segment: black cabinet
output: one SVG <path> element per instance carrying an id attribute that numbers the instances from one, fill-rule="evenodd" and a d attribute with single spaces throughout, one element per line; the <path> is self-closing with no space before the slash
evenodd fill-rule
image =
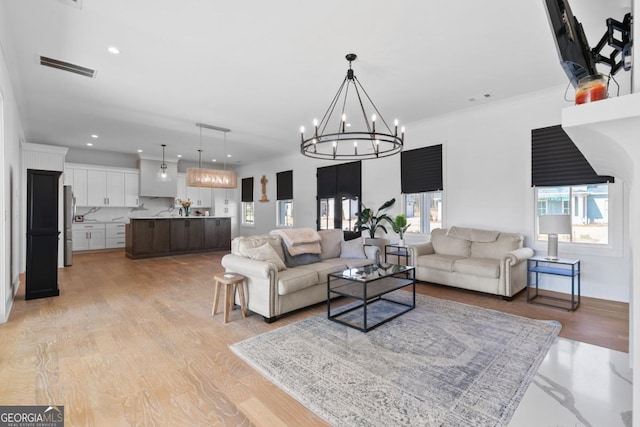
<path id="1" fill-rule="evenodd" d="M 59 179 L 61 172 L 28 169 L 27 174 L 27 245 L 25 283 L 25 299 L 30 299 L 59 296 L 58 279 L 58 245 L 60 232 L 58 226 Z"/>

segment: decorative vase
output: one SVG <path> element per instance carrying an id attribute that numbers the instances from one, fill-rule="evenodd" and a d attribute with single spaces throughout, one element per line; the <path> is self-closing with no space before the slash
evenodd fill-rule
<path id="1" fill-rule="evenodd" d="M 189 216 L 190 210 L 190 208 L 188 207 L 184 207 L 185 216 Z"/>

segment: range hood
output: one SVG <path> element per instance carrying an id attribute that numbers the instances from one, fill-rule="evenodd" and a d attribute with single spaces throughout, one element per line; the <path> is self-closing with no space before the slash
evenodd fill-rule
<path id="1" fill-rule="evenodd" d="M 140 197 L 168 197 L 175 198 L 177 195 L 177 162 L 164 161 L 167 166 L 166 171 L 170 178 L 170 181 L 162 182 L 157 180 L 157 174 L 163 161 L 147 159 L 139 159 L 138 166 L 140 171 L 139 190 Z"/>

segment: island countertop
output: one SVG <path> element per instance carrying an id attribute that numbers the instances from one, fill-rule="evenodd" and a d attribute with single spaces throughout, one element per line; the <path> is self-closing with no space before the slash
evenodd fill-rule
<path id="1" fill-rule="evenodd" d="M 131 217 L 130 220 L 149 220 L 180 219 L 226 219 L 231 217 L 226 217 L 204 216 L 150 216 L 148 217 Z"/>

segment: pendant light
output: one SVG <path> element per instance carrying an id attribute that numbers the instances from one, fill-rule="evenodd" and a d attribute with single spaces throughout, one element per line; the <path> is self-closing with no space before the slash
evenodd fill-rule
<path id="1" fill-rule="evenodd" d="M 162 162 L 160 166 L 160 168 L 157 174 L 157 180 L 161 182 L 166 182 L 171 181 L 171 177 L 167 171 L 167 165 L 165 162 L 165 149 L 166 145 L 162 143 Z"/>

